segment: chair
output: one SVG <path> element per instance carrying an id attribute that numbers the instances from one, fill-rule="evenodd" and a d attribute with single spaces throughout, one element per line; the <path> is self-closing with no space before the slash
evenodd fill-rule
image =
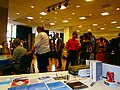
<path id="1" fill-rule="evenodd" d="M 20 59 L 19 71 L 17 72 L 20 74 L 29 74 L 30 72 L 30 67 L 32 60 L 33 55 L 23 55 Z"/>

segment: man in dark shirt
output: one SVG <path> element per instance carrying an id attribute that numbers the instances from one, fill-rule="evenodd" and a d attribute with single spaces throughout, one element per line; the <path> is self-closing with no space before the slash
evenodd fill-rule
<path id="1" fill-rule="evenodd" d="M 83 35 L 84 39 L 81 47 L 81 55 L 80 53 L 81 64 L 85 64 L 85 60 L 89 60 L 89 58 L 93 48 L 93 44 L 89 41 L 89 38 L 87 33 L 84 33 Z"/>
<path id="2" fill-rule="evenodd" d="M 59 33 L 56 33 L 56 38 L 58 38 L 57 43 L 57 55 L 59 64 L 57 68 L 61 68 L 62 66 L 62 59 L 61 61 L 62 53 L 62 40 L 59 36 Z"/>
<path id="3" fill-rule="evenodd" d="M 114 62 L 112 62 L 116 65 L 120 65 L 120 33 L 119 33 L 117 38 L 113 39 L 113 41 L 111 42 L 114 52 Z"/>

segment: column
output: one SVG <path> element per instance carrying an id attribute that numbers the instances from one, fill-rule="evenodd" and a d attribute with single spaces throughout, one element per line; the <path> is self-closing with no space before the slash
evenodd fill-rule
<path id="1" fill-rule="evenodd" d="M 8 0 L 1 0 L 0 3 L 0 44 L 4 41 L 6 41 L 7 27 L 8 11 Z"/>
<path id="2" fill-rule="evenodd" d="M 65 45 L 68 40 L 69 39 L 72 37 L 73 29 L 70 25 L 69 27 L 65 27 L 64 30 L 64 41 Z"/>

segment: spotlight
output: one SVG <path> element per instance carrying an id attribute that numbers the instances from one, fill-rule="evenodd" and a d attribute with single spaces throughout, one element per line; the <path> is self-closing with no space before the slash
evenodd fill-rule
<path id="1" fill-rule="evenodd" d="M 59 3 L 58 6 L 59 10 L 61 7 L 61 3 Z"/>
<path id="2" fill-rule="evenodd" d="M 69 5 L 68 2 L 65 2 L 64 6 L 67 7 Z"/>
<path id="3" fill-rule="evenodd" d="M 53 6 L 52 8 L 53 12 L 55 10 L 55 6 Z"/>
<path id="4" fill-rule="evenodd" d="M 50 8 L 48 8 L 47 10 L 48 14 L 50 12 Z"/>

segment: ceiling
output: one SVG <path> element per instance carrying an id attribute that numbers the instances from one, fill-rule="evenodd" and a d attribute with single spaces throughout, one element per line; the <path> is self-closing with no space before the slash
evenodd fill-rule
<path id="1" fill-rule="evenodd" d="M 43 12 L 47 12 L 47 7 L 58 3 L 63 1 L 65 0 L 9 0 L 9 10 L 8 15 L 10 19 L 9 20 L 10 23 L 21 24 L 26 26 L 30 26 L 34 27 L 39 25 L 43 25 L 46 29 L 53 30 L 62 30 L 66 27 L 67 27 L 71 26 L 73 31 L 77 31 L 79 35 L 80 35 L 86 32 L 91 31 L 94 35 L 96 37 L 100 37 L 102 36 L 108 39 L 110 39 L 114 37 L 117 37 L 117 35 L 120 31 L 119 27 L 117 26 L 120 26 L 120 10 L 116 10 L 119 6 L 120 8 L 120 0 L 94 0 L 90 2 L 86 2 L 85 0 L 69 0 L 69 5 L 66 9 L 62 10 L 61 10 L 57 8 L 55 11 L 51 10 L 47 15 L 43 16 L 38 13 Z M 109 15 L 105 16 L 103 16 L 100 14 L 104 12 L 109 12 Z M 86 18 L 85 20 L 81 20 L 78 18 L 83 16 L 87 17 Z M 28 16 L 31 16 L 35 19 L 31 20 L 28 20 L 27 18 Z M 68 23 L 64 23 L 61 21 L 66 20 L 70 21 Z M 50 22 L 55 22 L 55 25 L 50 25 Z M 116 21 L 118 23 L 111 24 L 112 21 Z M 35 8 L 31 8 L 31 5 L 35 6 L 33 7 Z M 93 24 L 97 24 L 97 26 L 93 26 Z M 102 27 L 105 30 L 101 30 Z M 81 7 L 76 7 L 78 5 Z M 75 13 L 74 15 L 71 13 Z M 55 13 L 56 11 L 57 13 L 57 14 Z M 80 26 L 82 27 L 77 27 Z M 116 28 L 117 27 L 119 28 Z"/>

